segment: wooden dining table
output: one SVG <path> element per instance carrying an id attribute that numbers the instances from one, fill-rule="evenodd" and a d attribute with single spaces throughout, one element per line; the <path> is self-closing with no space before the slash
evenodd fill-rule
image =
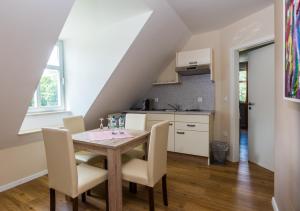
<path id="1" fill-rule="evenodd" d="M 107 157 L 108 167 L 108 177 L 109 211 L 122 211 L 123 204 L 122 193 L 122 154 L 127 152 L 138 146 L 138 145 L 147 143 L 150 132 L 146 131 L 132 130 L 125 130 L 123 131 L 133 136 L 129 138 L 115 139 L 99 140 L 95 140 L 95 137 L 91 136 L 91 133 L 104 130 L 97 129 L 72 135 L 74 146 L 76 150 L 81 150 L 93 152 Z"/>

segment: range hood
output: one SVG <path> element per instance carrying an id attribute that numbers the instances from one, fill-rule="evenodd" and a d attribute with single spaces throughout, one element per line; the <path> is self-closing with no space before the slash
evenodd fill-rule
<path id="1" fill-rule="evenodd" d="M 176 67 L 176 72 L 181 75 L 185 76 L 198 75 L 207 74 L 211 74 L 210 65 L 211 64 L 206 64 L 208 65 L 197 65 L 182 67 Z"/>
<path id="2" fill-rule="evenodd" d="M 175 71 L 179 74 L 185 76 L 195 75 L 208 74 L 212 74 L 213 51 L 210 47 L 205 49 L 201 49 L 189 51 L 185 51 L 177 52 L 176 57 L 176 67 Z"/>

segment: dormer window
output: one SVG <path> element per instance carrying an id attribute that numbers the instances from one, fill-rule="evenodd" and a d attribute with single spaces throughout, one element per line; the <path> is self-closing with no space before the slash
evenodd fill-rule
<path id="1" fill-rule="evenodd" d="M 64 78 L 63 43 L 62 41 L 58 41 L 54 47 L 50 57 L 47 64 L 46 68 L 43 73 L 36 91 L 35 90 L 34 96 L 30 104 L 28 112 L 31 113 L 38 112 L 42 112 L 61 111 L 65 110 L 64 87 Z"/>

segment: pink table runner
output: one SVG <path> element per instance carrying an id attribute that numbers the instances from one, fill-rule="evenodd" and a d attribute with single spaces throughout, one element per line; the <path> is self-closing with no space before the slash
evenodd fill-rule
<path id="1" fill-rule="evenodd" d="M 101 141 L 105 140 L 118 139 L 132 138 L 135 136 L 133 136 L 126 131 L 124 131 L 120 132 L 119 130 L 115 130 L 114 133 L 117 133 L 115 134 L 112 133 L 114 132 L 110 130 L 106 131 L 88 132 L 88 135 L 91 140 L 96 141 Z"/>

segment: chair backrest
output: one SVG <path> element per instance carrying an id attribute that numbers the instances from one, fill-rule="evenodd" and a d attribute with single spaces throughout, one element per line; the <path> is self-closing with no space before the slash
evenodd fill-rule
<path id="1" fill-rule="evenodd" d="M 148 167 L 149 185 L 153 187 L 161 178 L 161 177 L 167 173 L 167 149 L 168 141 L 169 125 L 169 121 L 163 121 L 152 126 L 149 144 L 148 155 Z"/>
<path id="2" fill-rule="evenodd" d="M 85 127 L 84 120 L 82 116 L 73 116 L 71 117 L 67 117 L 63 119 L 64 127 L 64 128 L 69 130 L 71 134 L 73 134 L 83 132 L 85 131 Z"/>
<path id="3" fill-rule="evenodd" d="M 146 114 L 126 114 L 125 127 L 126 129 L 137 130 L 145 130 L 146 126 Z"/>
<path id="4" fill-rule="evenodd" d="M 48 173 L 49 187 L 54 189 L 67 195 L 71 197 L 75 197 L 77 193 L 78 189 L 78 179 L 77 170 L 74 151 L 72 138 L 68 130 L 64 129 L 58 129 L 44 128 L 42 130 L 45 147 L 47 161 Z"/>

